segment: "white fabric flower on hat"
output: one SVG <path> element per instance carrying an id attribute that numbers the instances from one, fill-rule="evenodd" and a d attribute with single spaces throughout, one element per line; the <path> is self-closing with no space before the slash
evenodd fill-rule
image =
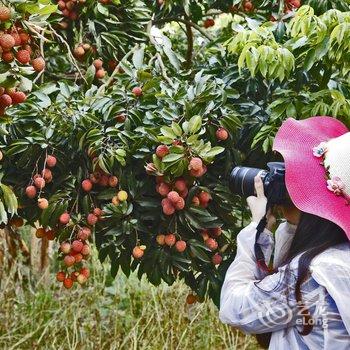
<path id="1" fill-rule="evenodd" d="M 324 155 L 327 151 L 327 143 L 325 142 L 321 142 L 319 145 L 313 148 L 313 155 L 319 158 L 323 157 Z"/>

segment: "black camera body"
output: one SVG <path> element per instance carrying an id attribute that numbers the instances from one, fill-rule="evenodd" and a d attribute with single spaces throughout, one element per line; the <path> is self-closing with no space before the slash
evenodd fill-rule
<path id="1" fill-rule="evenodd" d="M 268 170 L 238 166 L 233 169 L 230 175 L 229 182 L 229 186 L 232 192 L 245 198 L 256 195 L 254 179 L 257 175 L 261 177 L 264 185 L 264 192 L 270 205 L 279 205 L 288 203 L 290 201 L 285 183 L 285 164 L 281 162 L 271 162 L 267 164 Z"/>

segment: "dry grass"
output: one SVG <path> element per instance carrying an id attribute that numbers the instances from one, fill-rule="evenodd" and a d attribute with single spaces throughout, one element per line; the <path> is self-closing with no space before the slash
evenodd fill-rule
<path id="1" fill-rule="evenodd" d="M 201 349 L 257 349 L 254 339 L 243 335 L 221 324 L 218 319 L 218 311 L 210 301 L 190 307 L 184 304 L 189 289 L 180 282 L 171 287 L 164 285 L 153 287 L 145 280 L 139 281 L 134 275 L 128 279 L 121 273 L 114 282 L 108 276 L 107 269 L 95 262 L 98 269 L 94 271 L 88 286 L 68 291 L 61 289 L 54 281 L 44 284 L 23 268 L 23 274 L 18 282 L 14 282 L 14 276 L 9 275 L 1 282 L 0 295 L 0 349 L 112 349 L 156 350 L 161 349 Z"/>

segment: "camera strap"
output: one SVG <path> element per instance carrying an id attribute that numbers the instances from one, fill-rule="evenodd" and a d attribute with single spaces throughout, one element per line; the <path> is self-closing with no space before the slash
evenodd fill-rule
<path id="1" fill-rule="evenodd" d="M 262 232 L 263 232 L 267 224 L 267 214 L 270 208 L 270 204 L 267 204 L 266 209 L 266 213 L 264 217 L 262 218 L 257 226 L 257 230 L 255 238 L 254 250 L 257 263 L 258 267 L 262 270 L 269 273 L 271 272 L 271 270 L 267 265 L 266 263 L 264 254 L 258 241 Z"/>

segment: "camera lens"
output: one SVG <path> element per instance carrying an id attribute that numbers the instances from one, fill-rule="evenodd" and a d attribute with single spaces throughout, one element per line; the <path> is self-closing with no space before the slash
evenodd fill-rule
<path id="1" fill-rule="evenodd" d="M 254 180 L 257 175 L 260 175 L 264 183 L 265 177 L 269 173 L 265 170 L 255 168 L 243 167 L 235 167 L 230 174 L 229 185 L 232 192 L 241 196 L 246 197 L 252 196 L 256 194 L 255 191 L 255 187 Z"/>

